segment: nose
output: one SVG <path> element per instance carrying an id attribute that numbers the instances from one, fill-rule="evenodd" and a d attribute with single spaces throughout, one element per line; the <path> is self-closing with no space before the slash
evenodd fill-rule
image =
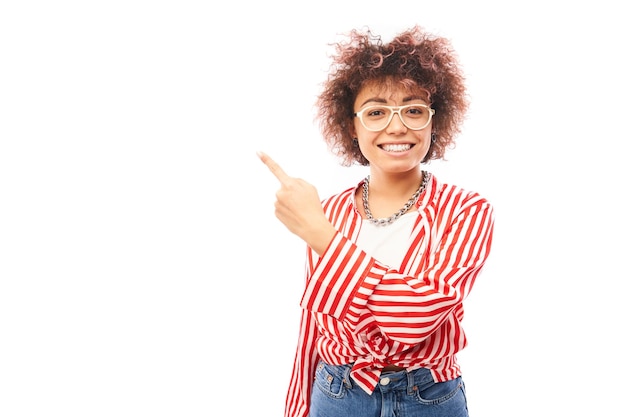
<path id="1" fill-rule="evenodd" d="M 395 111 L 391 114 L 391 118 L 388 125 L 386 130 L 390 133 L 397 132 L 402 133 L 406 132 L 407 128 L 404 123 L 400 117 L 399 111 Z"/>

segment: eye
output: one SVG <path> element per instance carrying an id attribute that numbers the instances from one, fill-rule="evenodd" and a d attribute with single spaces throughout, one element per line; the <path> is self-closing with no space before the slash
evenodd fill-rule
<path id="1" fill-rule="evenodd" d="M 424 107 L 420 106 L 412 106 L 405 109 L 404 113 L 406 116 L 414 118 L 423 116 L 425 114 L 426 110 Z"/>
<path id="2" fill-rule="evenodd" d="M 366 111 L 365 114 L 366 117 L 374 119 L 379 118 L 385 117 L 386 113 L 386 109 L 382 108 L 374 107 L 376 108 L 371 108 Z"/>

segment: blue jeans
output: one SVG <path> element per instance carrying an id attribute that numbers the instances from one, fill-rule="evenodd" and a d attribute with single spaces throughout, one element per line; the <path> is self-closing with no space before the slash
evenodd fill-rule
<path id="1" fill-rule="evenodd" d="M 329 365 L 321 361 L 316 368 L 315 381 L 311 396 L 310 417 L 468 417 L 464 383 L 460 377 L 450 381 L 435 383 L 428 368 L 420 368 L 410 372 L 402 371 L 382 374 L 379 382 L 371 396 L 364 391 L 349 377 L 351 365 Z"/>

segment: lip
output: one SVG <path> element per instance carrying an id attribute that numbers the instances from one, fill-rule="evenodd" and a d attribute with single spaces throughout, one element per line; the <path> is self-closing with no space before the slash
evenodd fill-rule
<path id="1" fill-rule="evenodd" d="M 415 144 L 413 143 L 403 142 L 401 143 L 386 143 L 378 144 L 377 147 L 381 150 L 387 154 L 392 155 L 402 155 L 406 153 L 411 151 L 415 146 Z M 404 145 L 409 145 L 409 148 L 405 150 L 388 150 L 384 149 L 384 146 L 402 146 Z"/>

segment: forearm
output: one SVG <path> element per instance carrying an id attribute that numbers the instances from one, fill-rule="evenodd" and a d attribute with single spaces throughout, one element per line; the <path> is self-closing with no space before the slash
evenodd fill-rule
<path id="1" fill-rule="evenodd" d="M 320 222 L 319 226 L 314 226 L 310 228 L 300 236 L 317 255 L 322 256 L 337 233 L 337 230 L 327 221 L 325 222 Z"/>

